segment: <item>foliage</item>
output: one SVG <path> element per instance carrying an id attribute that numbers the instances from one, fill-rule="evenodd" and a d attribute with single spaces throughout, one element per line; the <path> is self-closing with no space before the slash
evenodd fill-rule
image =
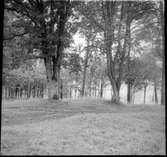
<path id="1" fill-rule="evenodd" d="M 4 36 L 3 63 L 3 81 L 12 82 L 16 84 L 21 80 L 32 81 L 36 79 L 47 81 L 48 85 L 51 82 L 56 84 L 47 87 L 58 87 L 59 80 L 63 79 L 64 85 L 68 88 L 73 80 L 87 88 L 92 82 L 98 87 L 101 80 L 104 84 L 107 74 L 113 89 L 113 93 L 114 99 L 119 101 L 119 93 L 120 87 L 123 81 L 130 82 L 138 89 L 148 82 L 161 82 L 160 76 L 162 68 L 157 66 L 157 62 L 163 62 L 163 36 L 162 32 L 163 28 L 163 12 L 161 2 L 141 1 L 91 1 L 73 1 L 67 0 L 63 1 L 45 0 L 5 0 Z M 86 41 L 86 46 L 80 46 L 72 45 L 72 37 L 77 31 Z M 36 66 L 38 61 L 33 59 L 43 59 L 40 67 Z M 56 91 L 57 89 L 51 90 Z"/>
<path id="2" fill-rule="evenodd" d="M 73 73 L 78 74 L 81 70 L 81 59 L 79 55 L 79 54 L 74 53 L 70 53 L 69 56 L 70 56 L 69 59 L 69 66 L 68 66 L 70 70 L 70 73 Z"/>
<path id="3" fill-rule="evenodd" d="M 131 59 L 129 64 L 130 68 L 129 70 L 125 71 L 125 82 L 129 81 L 131 85 L 137 90 L 139 90 L 143 88 L 143 85 L 148 85 L 146 84 L 150 83 L 154 84 L 155 81 L 157 85 L 159 84 L 160 86 L 161 76 L 161 66 L 160 68 L 157 64 L 157 62 L 153 54 L 149 53 L 150 54 L 145 54 L 140 57 L 138 57 Z"/>

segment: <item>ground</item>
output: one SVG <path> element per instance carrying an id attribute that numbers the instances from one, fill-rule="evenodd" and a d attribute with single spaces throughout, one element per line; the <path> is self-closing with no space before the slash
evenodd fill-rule
<path id="1" fill-rule="evenodd" d="M 73 155 L 71 154 L 85 155 L 96 154 L 100 155 L 107 154 L 116 155 L 120 154 L 123 155 L 136 155 L 136 154 L 140 155 L 147 154 L 151 155 L 156 154 L 163 155 L 166 153 L 165 146 L 165 110 L 164 106 L 156 105 L 118 105 L 112 104 L 108 101 L 100 99 L 86 99 L 82 99 L 72 100 L 68 99 L 61 101 L 44 100 L 40 99 L 34 100 L 24 100 L 2 101 L 2 118 L 1 141 L 1 153 L 4 155 L 66 155 L 64 154 Z"/>

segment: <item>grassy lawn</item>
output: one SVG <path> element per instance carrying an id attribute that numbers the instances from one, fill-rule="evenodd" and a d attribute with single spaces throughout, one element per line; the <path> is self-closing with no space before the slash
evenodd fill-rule
<path id="1" fill-rule="evenodd" d="M 2 104 L 2 120 L 1 143 L 1 152 L 5 155 L 61 155 L 66 154 L 70 155 L 75 154 L 109 154 L 113 155 L 122 154 L 141 154 L 158 154 L 162 155 L 165 154 L 165 110 L 164 106 L 156 105 L 136 105 L 132 106 L 111 104 L 110 102 L 100 99 L 86 99 L 73 100 L 68 99 L 61 101 L 42 100 L 38 99 L 34 100 L 25 100 L 3 101 Z"/>

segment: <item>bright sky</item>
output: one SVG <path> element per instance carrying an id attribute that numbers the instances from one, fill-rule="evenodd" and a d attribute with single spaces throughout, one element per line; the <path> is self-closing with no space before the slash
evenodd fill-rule
<path id="1" fill-rule="evenodd" d="M 81 36 L 78 32 L 73 36 L 74 44 L 78 46 L 79 45 L 84 45 L 82 47 L 86 46 L 86 42 L 84 38 L 82 37 Z"/>

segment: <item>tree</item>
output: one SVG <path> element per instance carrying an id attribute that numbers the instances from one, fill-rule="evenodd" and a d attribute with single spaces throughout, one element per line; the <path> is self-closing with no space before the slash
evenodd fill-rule
<path id="1" fill-rule="evenodd" d="M 97 53 L 95 57 L 94 55 L 94 59 L 92 64 L 90 68 L 90 77 L 92 82 L 94 82 L 94 86 L 95 84 L 98 88 L 99 86 L 99 90 L 98 97 L 99 95 L 102 99 L 103 95 L 103 89 L 105 85 L 105 83 L 107 76 L 106 61 L 103 55 L 99 54 L 98 56 Z"/>
<path id="2" fill-rule="evenodd" d="M 85 89 L 86 79 L 87 73 L 87 69 L 89 65 L 88 66 L 89 61 L 92 56 L 93 48 L 94 48 L 93 45 L 94 41 L 96 37 L 96 35 L 91 25 L 88 24 L 90 23 L 86 24 L 88 23 L 84 23 L 81 28 L 81 26 L 80 25 L 81 30 L 80 28 L 80 33 L 85 37 L 86 41 L 86 45 L 82 51 L 86 50 L 84 51 L 86 51 L 85 54 L 83 61 L 83 75 L 82 84 L 81 95 L 84 96 L 85 96 Z"/>
<path id="3" fill-rule="evenodd" d="M 164 23 L 164 13 L 163 2 L 162 1 L 156 2 L 152 3 L 151 8 L 148 13 L 149 16 L 144 16 L 138 21 L 144 25 L 141 30 L 139 30 L 136 36 L 137 36 L 137 41 L 139 44 L 139 41 L 143 40 L 147 41 L 145 42 L 151 41 L 152 45 L 153 45 L 152 52 L 156 58 L 162 60 L 162 75 L 161 94 L 161 98 L 162 102 L 160 103 L 164 104 L 165 92 L 165 82 L 164 61 L 164 44 Z M 156 88 L 155 86 L 155 90 L 156 92 Z M 155 85 L 156 87 L 156 82 Z"/>
<path id="4" fill-rule="evenodd" d="M 32 0 L 25 1 L 21 0 L 5 0 L 5 9 L 6 9 L 15 13 L 17 18 L 15 19 L 14 24 L 16 28 L 20 28 L 22 30 L 21 32 L 13 33 L 8 36 L 4 35 L 4 40 L 14 39 L 17 36 L 22 36 L 27 34 L 27 48 L 29 53 L 33 53 L 34 49 L 39 50 L 39 55 L 32 57 L 39 58 L 43 58 L 46 70 L 47 79 L 48 97 L 53 98 L 54 94 L 57 99 L 61 98 L 60 97 L 60 69 L 63 56 L 63 51 L 69 44 L 70 38 L 69 29 L 71 29 L 67 27 L 68 20 L 72 13 L 72 3 L 70 0 L 64 1 L 56 1 L 50 0 L 44 1 L 40 0 L 30 1 Z"/>
<path id="5" fill-rule="evenodd" d="M 153 11 L 153 8 L 154 4 L 150 2 L 136 2 L 130 1 L 132 2 L 128 2 L 126 3 L 126 7 L 127 13 L 126 11 L 127 17 L 126 17 L 127 19 L 126 24 L 127 44 L 127 50 L 126 50 L 128 55 L 127 58 L 128 69 L 130 69 L 129 63 L 131 47 L 132 43 L 131 34 L 132 33 L 131 30 L 131 26 L 133 22 L 134 21 L 138 21 L 144 17 L 148 17 Z M 129 81 L 127 80 L 128 89 L 127 92 L 127 102 L 131 103 L 132 99 L 131 101 L 132 96 L 129 94 L 133 93 L 131 91 L 130 79 Z M 137 27 L 139 26 L 141 25 L 137 25 Z M 135 31 L 132 32 L 135 33 Z M 134 30 L 134 25 L 133 28 Z M 140 30 L 140 27 L 139 28 Z"/>
<path id="6" fill-rule="evenodd" d="M 82 8 L 81 6 L 79 11 L 80 11 L 83 16 L 87 18 L 96 31 L 102 36 L 101 41 L 103 45 L 101 43 L 101 47 L 104 54 L 105 53 L 107 61 L 108 76 L 113 89 L 112 101 L 116 103 L 119 103 L 120 99 L 119 94 L 120 87 L 123 80 L 123 73 L 124 65 L 127 61 L 129 55 L 130 49 L 130 25 L 133 19 L 137 20 L 151 10 L 152 5 L 150 6 L 151 2 L 129 2 L 107 1 L 103 1 L 101 2 L 87 2 Z M 138 12 L 136 14 L 132 14 L 132 11 Z M 131 9 L 133 8 L 134 10 Z"/>
<path id="7" fill-rule="evenodd" d="M 130 59 L 129 62 L 130 68 L 129 70 L 126 64 L 126 66 L 127 72 L 125 69 L 125 83 L 127 79 L 129 82 L 130 80 L 131 92 L 130 94 L 131 98 L 131 103 L 133 103 L 134 97 L 134 93 L 138 90 L 144 89 L 144 102 L 145 104 L 146 96 L 146 90 L 148 85 L 152 83 L 154 85 L 155 91 L 155 99 L 157 99 L 157 95 L 156 91 L 158 86 L 159 86 L 161 78 L 160 79 L 161 68 L 157 65 L 157 61 L 155 57 L 153 55 L 151 51 L 146 53 L 138 57 Z M 159 100 L 156 100 L 156 104 L 158 101 Z"/>

